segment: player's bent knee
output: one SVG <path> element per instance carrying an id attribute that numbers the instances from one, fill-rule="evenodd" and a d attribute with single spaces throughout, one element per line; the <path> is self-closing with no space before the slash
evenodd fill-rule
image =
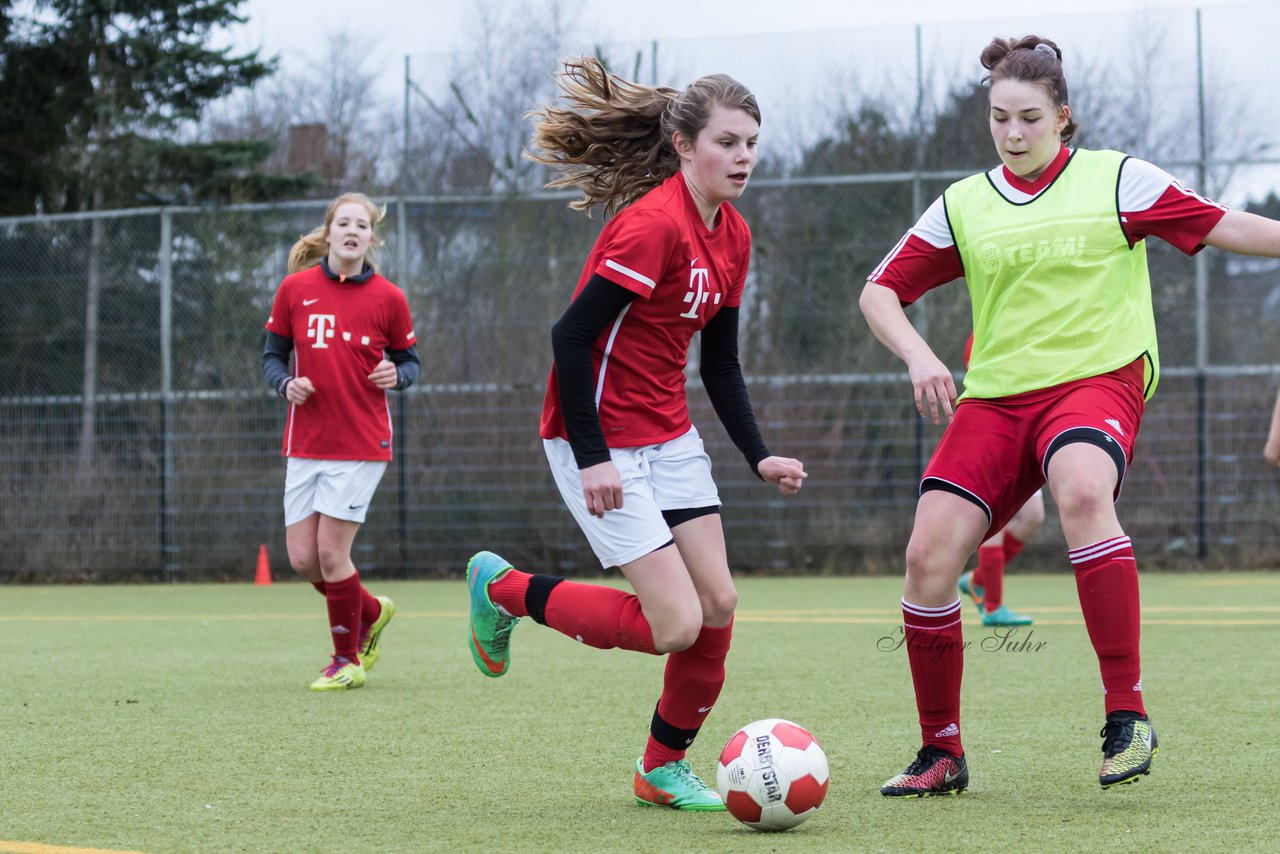
<path id="1" fill-rule="evenodd" d="M 942 547 L 936 543 L 913 539 L 909 543 L 906 552 L 906 572 L 908 576 L 916 578 L 926 578 L 947 573 L 952 562 L 949 549 Z"/>
<path id="2" fill-rule="evenodd" d="M 318 561 L 311 562 L 291 561 L 291 566 L 294 571 L 305 580 L 312 582 L 320 581 L 322 576 L 320 565 Z"/>
<path id="3" fill-rule="evenodd" d="M 725 591 L 718 591 L 702 598 L 703 624 L 719 626 L 727 625 L 735 612 L 738 601 L 738 594 L 736 589 L 731 588 Z"/>
<path id="4" fill-rule="evenodd" d="M 303 554 L 289 554 L 290 566 L 297 574 L 308 580 L 319 580 L 320 572 L 320 563 L 318 554 L 314 552 L 310 552 Z"/>
<path id="5" fill-rule="evenodd" d="M 655 650 L 662 654 L 681 651 L 687 649 L 693 645 L 701 631 L 701 619 L 695 623 L 685 621 L 665 627 L 653 626 L 653 633 Z"/>

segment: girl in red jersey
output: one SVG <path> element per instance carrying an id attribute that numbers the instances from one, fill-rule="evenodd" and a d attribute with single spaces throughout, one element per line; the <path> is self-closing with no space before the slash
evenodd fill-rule
<path id="1" fill-rule="evenodd" d="M 1271 465 L 1280 467 L 1280 393 L 1278 393 L 1274 406 L 1267 439 L 1264 448 L 1264 459 Z"/>
<path id="2" fill-rule="evenodd" d="M 981 54 L 990 84 L 989 128 L 1003 164 L 950 186 L 870 276 L 859 301 L 873 333 L 906 364 L 920 414 L 951 422 L 924 474 L 906 561 L 904 629 L 924 745 L 910 766 L 880 789 L 887 796 L 920 796 L 960 791 L 969 782 L 959 723 L 962 646 L 957 580 L 969 555 L 1047 481 L 1058 506 L 1086 626 L 1100 664 L 1106 709 L 1099 783 L 1105 788 L 1147 774 L 1158 743 L 1143 703 L 1139 650 L 1139 594 L 1134 552 L 1113 508 L 1159 368 L 1144 239 L 1155 234 L 1190 255 L 1207 245 L 1252 255 L 1280 256 L 1280 222 L 1223 208 L 1182 187 L 1162 169 L 1120 153 L 1066 148 L 1074 129 L 1059 49 L 1052 42 L 1030 35 L 1022 39 L 994 39 Z M 930 289 L 964 276 L 972 299 L 975 346 L 959 406 L 950 372 L 911 325 L 902 309 Z"/>
<path id="3" fill-rule="evenodd" d="M 287 547 L 292 567 L 326 597 L 334 654 L 310 689 L 320 691 L 360 688 L 380 654 L 379 637 L 396 610 L 388 597 L 373 597 L 363 586 L 350 556 L 352 544 L 391 455 L 391 422 L 385 391 L 408 389 L 420 373 L 409 309 L 403 291 L 377 273 L 375 228 L 385 211 L 361 193 L 346 193 L 328 206 L 323 225 L 301 238 L 289 252 L 289 274 L 277 290 L 267 326 L 262 372 L 279 395 L 290 403 L 282 452 L 288 457 L 284 499 Z"/>
<path id="4" fill-rule="evenodd" d="M 604 567 L 618 566 L 636 593 L 518 571 L 492 552 L 480 552 L 468 563 L 472 656 L 483 674 L 497 677 L 507 672 L 510 629 L 524 615 L 592 647 L 627 649 L 667 657 L 662 693 L 652 717 L 647 748 L 634 767 L 633 784 L 636 801 L 688 810 L 724 810 L 720 797 L 692 772 L 684 755 L 721 691 L 737 596 L 728 565 L 717 492 L 702 441 L 689 419 L 684 384 L 688 350 L 695 333 L 701 333 L 700 374 L 718 416 L 756 474 L 788 496 L 798 492 L 806 475 L 800 461 L 771 455 L 757 427 L 737 356 L 738 313 L 750 255 L 749 227 L 729 203 L 743 192 L 755 163 L 760 116 L 754 95 L 723 74 L 700 78 L 682 91 L 636 85 L 609 74 L 596 59 L 569 61 L 559 81 L 569 106 L 542 109 L 531 156 L 562 173 L 550 186 L 576 186 L 586 195 L 572 207 L 617 212 L 597 239 L 568 308 L 552 330 L 553 361 L 540 432 L 557 486 Z"/>

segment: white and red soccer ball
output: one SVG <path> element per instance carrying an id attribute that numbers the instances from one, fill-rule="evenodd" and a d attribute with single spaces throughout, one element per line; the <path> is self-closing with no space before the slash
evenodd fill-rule
<path id="1" fill-rule="evenodd" d="M 829 780 L 827 758 L 822 748 L 807 730 L 792 722 L 777 718 L 757 721 L 746 725 L 731 737 L 721 753 L 716 770 L 716 788 L 731 815 L 754 829 L 765 831 L 779 831 L 795 827 L 809 818 L 822 803 L 827 793 Z"/>

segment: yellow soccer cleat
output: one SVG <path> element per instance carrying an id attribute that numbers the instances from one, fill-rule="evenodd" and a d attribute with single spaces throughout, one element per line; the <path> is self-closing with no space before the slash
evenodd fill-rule
<path id="1" fill-rule="evenodd" d="M 381 634 L 396 613 L 395 605 L 388 597 L 380 596 L 375 597 L 381 605 L 381 610 L 378 618 L 370 625 L 362 628 L 358 649 L 361 664 L 365 672 L 371 671 L 380 657 L 380 638 Z"/>
<path id="2" fill-rule="evenodd" d="M 332 661 L 322 672 L 322 676 L 311 684 L 310 691 L 330 691 L 343 690 L 363 687 L 367 681 L 364 667 L 358 662 L 352 662 L 344 658 L 334 656 Z"/>

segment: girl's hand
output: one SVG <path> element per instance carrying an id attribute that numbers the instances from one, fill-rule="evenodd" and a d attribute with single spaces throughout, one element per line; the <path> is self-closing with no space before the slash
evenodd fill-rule
<path id="1" fill-rule="evenodd" d="M 935 424 L 942 424 L 944 418 L 948 423 L 954 419 L 954 410 L 957 397 L 957 391 L 951 373 L 938 358 L 930 352 L 907 365 L 914 392 L 915 406 L 922 417 L 931 417 Z"/>
<path id="2" fill-rule="evenodd" d="M 285 389 L 285 398 L 291 403 L 297 405 L 303 405 L 310 396 L 315 392 L 315 388 L 309 378 L 303 376 L 294 378 L 287 383 Z"/>
<path id="3" fill-rule="evenodd" d="M 781 493 L 788 496 L 795 495 L 800 489 L 807 475 L 800 460 L 775 456 L 770 456 L 759 462 L 757 466 L 758 473 L 766 482 L 777 485 Z"/>
<path id="4" fill-rule="evenodd" d="M 373 372 L 368 375 L 368 379 L 376 386 L 385 390 L 389 390 L 394 389 L 398 381 L 398 377 L 395 364 L 385 358 L 378 363 Z"/>
<path id="5" fill-rule="evenodd" d="M 580 470 L 583 487 L 583 492 L 587 508 L 592 515 L 602 519 L 607 511 L 621 508 L 623 504 L 623 496 L 621 480 L 617 469 L 612 461 L 606 461 Z"/>

